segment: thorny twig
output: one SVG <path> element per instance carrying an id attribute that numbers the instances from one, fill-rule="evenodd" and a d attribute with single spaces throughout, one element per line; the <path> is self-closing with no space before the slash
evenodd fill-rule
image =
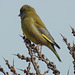
<path id="1" fill-rule="evenodd" d="M 34 73 L 30 72 L 30 63 L 29 63 L 26 71 L 26 69 L 22 70 L 24 69 L 19 69 L 18 67 L 18 69 L 24 72 L 25 73 L 27 74 L 25 75 L 37 75 Z"/>
<path id="2" fill-rule="evenodd" d="M 6 60 L 3 56 L 4 61 L 5 59 L 6 64 L 10 70 L 10 71 L 16 75 L 21 75 L 17 73 L 14 67 L 15 66 L 12 66 L 10 65 L 8 60 Z"/>
<path id="3" fill-rule="evenodd" d="M 7 71 L 6 73 L 3 68 L 0 66 L 0 71 L 5 75 L 9 75 Z"/>
<path id="4" fill-rule="evenodd" d="M 26 62 L 30 62 L 31 60 L 31 58 L 29 57 L 25 57 L 24 55 L 20 55 L 19 53 L 17 54 L 12 54 L 15 55 L 20 59 L 22 60 L 26 60 Z"/>
<path id="5" fill-rule="evenodd" d="M 70 44 L 70 43 L 67 42 L 67 38 L 65 38 L 61 33 L 61 37 L 62 36 L 65 43 L 66 43 L 67 47 L 68 48 L 70 52 L 69 52 L 72 56 L 74 60 L 73 62 L 74 66 L 74 75 L 75 73 L 75 46 L 74 42 L 72 48 Z M 72 30 L 73 35 L 75 36 L 75 33 L 74 28 L 73 28 L 70 26 Z"/>
<path id="6" fill-rule="evenodd" d="M 42 74 L 44 75 L 49 72 L 50 69 L 49 69 Z"/>
<path id="7" fill-rule="evenodd" d="M 26 38 L 24 37 L 26 36 L 22 36 L 22 37 L 24 40 L 25 44 L 28 49 L 29 54 L 31 58 L 31 61 L 33 65 L 37 75 L 41 75 L 39 68 L 39 64 L 38 66 L 35 60 L 36 60 L 36 59 L 34 54 L 37 53 L 37 58 L 42 61 L 46 63 L 48 68 L 49 70 L 50 68 L 53 72 L 53 74 L 58 75 L 60 75 L 60 70 L 59 72 L 56 68 L 56 64 L 55 66 L 54 63 L 49 61 L 47 58 L 46 59 L 44 54 L 40 54 L 42 53 L 40 52 L 39 51 L 36 47 L 35 49 L 35 45 L 30 43 L 32 42 Z M 50 70 L 46 71 L 42 74 L 44 74 L 48 73 L 48 71 Z"/>
<path id="8" fill-rule="evenodd" d="M 16 55 L 19 59 L 26 60 L 26 62 L 29 62 L 27 69 L 21 70 L 23 69 L 18 69 L 22 71 L 27 75 L 47 75 L 45 74 L 48 73 L 50 69 L 52 70 L 54 75 L 60 75 L 60 70 L 59 72 L 56 68 L 56 64 L 55 66 L 54 63 L 49 61 L 49 59 L 44 57 L 46 56 L 43 54 L 42 55 L 38 48 L 35 47 L 35 44 L 31 44 L 31 41 L 26 38 L 24 37 L 26 36 L 21 37 L 23 38 L 26 46 L 28 50 L 30 57 L 26 57 L 23 55 L 18 54 L 20 53 L 16 54 L 13 55 Z M 46 63 L 48 70 L 44 71 L 44 72 L 45 73 L 41 74 L 39 67 L 39 66 L 36 61 L 36 56 L 38 59 L 39 60 L 40 60 Z M 14 75 L 21 75 L 17 73 L 14 67 L 14 59 L 13 62 L 13 66 L 10 65 L 8 61 L 8 59 L 7 61 L 4 57 L 3 59 L 5 60 L 6 64 L 10 70 Z M 30 63 L 32 63 L 36 72 L 37 73 L 34 73 L 30 72 L 31 66 L 30 68 Z M 6 73 L 3 69 L 3 68 L 0 67 L 0 71 L 6 75 L 9 75 L 7 71 Z M 35 54 L 36 52 L 37 56 Z"/>
<path id="9" fill-rule="evenodd" d="M 74 27 L 73 29 L 70 25 L 72 32 L 73 36 L 75 36 L 75 32 Z"/>

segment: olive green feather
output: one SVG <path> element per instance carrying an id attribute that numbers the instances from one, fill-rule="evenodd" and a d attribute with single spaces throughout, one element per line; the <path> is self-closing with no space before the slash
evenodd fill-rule
<path id="1" fill-rule="evenodd" d="M 34 11 L 34 7 L 33 9 L 32 7 L 28 5 L 25 5 L 21 7 L 19 16 L 21 17 L 21 25 L 23 32 L 27 37 L 28 39 L 37 44 L 45 45 L 46 46 L 50 49 L 51 49 L 54 54 L 55 54 L 59 61 L 61 61 L 61 60 L 54 47 L 55 46 L 60 49 L 59 45 L 57 44 L 49 32 L 44 24 L 40 18 L 37 14 L 35 10 Z"/>

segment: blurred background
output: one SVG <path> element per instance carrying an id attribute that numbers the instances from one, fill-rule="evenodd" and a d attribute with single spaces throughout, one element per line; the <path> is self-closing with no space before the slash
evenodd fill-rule
<path id="1" fill-rule="evenodd" d="M 73 75 L 73 66 L 72 61 L 73 61 L 72 57 L 69 53 L 69 49 L 68 51 L 67 47 L 63 41 L 61 36 L 60 35 L 61 32 L 68 40 L 71 44 L 72 47 L 73 41 L 75 41 L 75 37 L 73 35 L 72 37 L 71 29 L 69 25 L 71 25 L 74 29 L 75 27 L 75 0 L 0 0 L 0 63 L 1 67 L 3 67 L 5 71 L 6 71 L 10 72 L 7 66 L 6 66 L 4 61 L 2 57 L 5 57 L 3 58 L 8 59 L 10 64 L 12 65 L 13 63 L 13 58 L 15 62 L 15 68 L 26 69 L 28 63 L 22 60 L 19 60 L 16 56 L 12 55 L 15 54 L 20 53 L 21 55 L 24 54 L 25 56 L 29 56 L 28 53 L 27 48 L 26 48 L 22 39 L 19 35 L 19 34 L 22 35 L 23 33 L 21 29 L 21 21 L 19 16 L 18 18 L 19 13 L 20 13 L 19 11 L 22 6 L 26 4 L 27 5 L 29 5 L 33 7 L 36 11 L 44 23 L 51 34 L 54 38 L 56 42 L 60 45 L 61 49 L 60 50 L 56 48 L 57 51 L 59 55 L 62 60 L 62 62 L 59 62 L 55 55 L 52 52 L 52 51 L 47 48 L 48 47 L 43 46 L 42 51 L 42 53 L 46 55 L 47 58 L 54 62 L 54 65 L 55 63 L 57 68 L 60 72 L 60 75 L 67 75 L 67 73 L 70 66 L 70 74 L 68 75 Z M 40 63 L 41 67 L 40 65 L 41 74 L 42 73 L 47 70 L 46 64 L 45 64 L 40 61 L 37 63 Z M 24 75 L 24 73 L 18 70 L 16 71 L 22 75 Z M 52 71 L 50 70 L 48 74 L 46 75 L 53 75 Z M 31 67 L 31 72 L 35 72 L 33 67 Z M 4 75 L 1 73 L 0 71 L 0 75 Z M 10 75 L 12 74 L 11 72 Z"/>

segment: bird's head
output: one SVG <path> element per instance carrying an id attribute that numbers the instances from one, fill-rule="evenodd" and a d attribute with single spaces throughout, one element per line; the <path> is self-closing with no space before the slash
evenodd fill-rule
<path id="1" fill-rule="evenodd" d="M 27 5 L 23 5 L 20 10 L 20 14 L 19 15 L 22 19 L 28 11 L 35 11 L 34 8 L 30 7 L 32 6 Z"/>

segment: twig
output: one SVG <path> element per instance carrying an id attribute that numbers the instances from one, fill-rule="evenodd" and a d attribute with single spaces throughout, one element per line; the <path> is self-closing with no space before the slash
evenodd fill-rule
<path id="1" fill-rule="evenodd" d="M 70 27 L 72 31 L 73 36 L 75 36 L 75 32 L 74 27 L 73 29 L 70 25 Z"/>
<path id="2" fill-rule="evenodd" d="M 49 72 L 50 69 L 49 69 L 42 74 L 44 75 Z"/>
<path id="3" fill-rule="evenodd" d="M 6 73 L 3 68 L 0 66 L 0 71 L 5 75 L 9 75 L 7 71 Z"/>
<path id="4" fill-rule="evenodd" d="M 24 40 L 25 44 L 28 49 L 29 54 L 31 58 L 31 61 L 33 65 L 37 75 L 41 75 L 39 68 L 39 64 L 38 66 L 35 60 L 37 58 L 33 57 L 36 56 L 33 54 L 37 53 L 37 55 L 38 59 L 46 63 L 49 70 L 50 68 L 53 72 L 53 74 L 58 75 L 60 75 L 60 70 L 59 72 L 56 68 L 56 64 L 55 66 L 54 63 L 49 61 L 47 58 L 46 59 L 44 54 L 40 54 L 42 53 L 40 52 L 39 51 L 36 47 L 35 49 L 35 45 L 31 44 L 30 39 L 29 41 L 26 37 L 26 40 L 24 35 L 23 37 L 21 36 Z M 45 73 L 47 72 L 49 71 L 45 71 Z"/>
<path id="5" fill-rule="evenodd" d="M 30 64 L 29 62 L 27 69 L 28 70 L 24 69 L 25 70 L 17 68 L 19 70 L 24 72 L 25 73 L 27 74 L 25 75 L 36 75 L 36 74 L 29 71 L 30 69 Z"/>
<path id="6" fill-rule="evenodd" d="M 62 36 L 65 43 L 66 43 L 67 47 L 68 48 L 70 52 L 69 52 L 72 56 L 74 60 L 73 62 L 74 66 L 74 75 L 75 73 L 75 46 L 74 42 L 72 47 L 71 48 L 70 43 L 67 42 L 67 38 L 65 38 L 61 33 L 61 37 Z M 72 29 L 73 29 L 73 28 L 72 27 Z"/>
<path id="7" fill-rule="evenodd" d="M 10 71 L 14 73 L 15 75 L 19 75 L 21 74 L 17 74 L 16 70 L 15 70 L 14 66 L 12 66 L 10 65 L 8 60 L 6 60 L 3 56 L 4 61 L 5 59 L 6 64 L 10 70 Z"/>
<path id="8" fill-rule="evenodd" d="M 19 53 L 17 54 L 12 54 L 14 55 L 18 57 L 18 58 L 22 60 L 26 60 L 26 62 L 30 62 L 31 60 L 31 58 L 29 57 L 25 57 L 24 55 L 20 55 Z"/>

